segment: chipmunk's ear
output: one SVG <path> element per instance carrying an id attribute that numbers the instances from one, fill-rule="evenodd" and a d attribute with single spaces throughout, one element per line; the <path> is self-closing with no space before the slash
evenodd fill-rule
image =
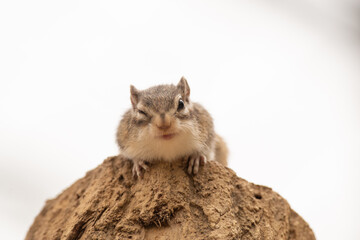
<path id="1" fill-rule="evenodd" d="M 178 89 L 180 89 L 183 99 L 187 102 L 189 102 L 190 90 L 189 86 L 186 79 L 184 78 L 186 77 L 182 77 L 177 86 Z"/>
<path id="2" fill-rule="evenodd" d="M 130 98 L 133 108 L 136 108 L 136 106 L 139 100 L 139 90 L 137 89 L 132 85 L 130 85 L 130 94 L 131 92 Z"/>

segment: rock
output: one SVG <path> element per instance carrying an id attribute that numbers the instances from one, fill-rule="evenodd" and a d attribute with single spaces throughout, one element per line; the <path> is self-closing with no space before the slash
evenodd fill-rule
<path id="1" fill-rule="evenodd" d="M 145 173 L 143 179 L 133 180 L 131 172 L 132 163 L 117 156 L 110 157 L 94 170 L 88 172 L 86 176 L 76 182 L 54 199 L 48 200 L 27 233 L 26 240 L 52 239 L 112 239 L 192 239 L 283 239 L 290 240 L 315 239 L 313 232 L 305 221 L 291 209 L 287 201 L 267 187 L 253 184 L 240 178 L 231 170 L 214 161 L 208 162 L 196 176 L 191 176 L 186 173 L 186 163 L 182 161 L 170 163 L 159 162 L 152 165 L 149 171 Z"/>

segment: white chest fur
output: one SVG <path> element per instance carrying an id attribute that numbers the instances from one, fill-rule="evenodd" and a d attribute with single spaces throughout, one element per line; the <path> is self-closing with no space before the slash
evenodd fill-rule
<path id="1" fill-rule="evenodd" d="M 167 140 L 159 137 L 155 137 L 151 134 L 142 134 L 142 136 L 139 136 L 136 142 L 134 142 L 124 149 L 123 154 L 127 157 L 131 159 L 139 159 L 148 161 L 155 160 L 171 161 L 179 158 L 185 156 L 195 153 L 202 150 L 203 146 L 198 138 L 198 134 L 189 132 L 180 132 L 171 139 Z"/>

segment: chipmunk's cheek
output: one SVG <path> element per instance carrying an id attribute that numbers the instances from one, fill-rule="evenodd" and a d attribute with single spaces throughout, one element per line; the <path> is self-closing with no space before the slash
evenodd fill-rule
<path id="1" fill-rule="evenodd" d="M 140 132 L 138 136 L 138 137 L 142 139 L 146 139 L 154 137 L 156 134 L 156 133 L 153 129 L 153 128 L 148 126 L 144 128 L 143 131 Z"/>

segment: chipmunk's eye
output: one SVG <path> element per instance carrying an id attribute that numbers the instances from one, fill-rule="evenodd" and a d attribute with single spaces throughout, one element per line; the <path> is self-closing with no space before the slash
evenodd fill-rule
<path id="1" fill-rule="evenodd" d="M 147 115 L 144 111 L 140 110 L 138 110 L 139 113 L 145 116 L 147 116 Z"/>
<path id="2" fill-rule="evenodd" d="M 177 111 L 178 110 L 179 111 L 183 109 L 184 107 L 184 103 L 182 99 L 179 100 Z"/>

